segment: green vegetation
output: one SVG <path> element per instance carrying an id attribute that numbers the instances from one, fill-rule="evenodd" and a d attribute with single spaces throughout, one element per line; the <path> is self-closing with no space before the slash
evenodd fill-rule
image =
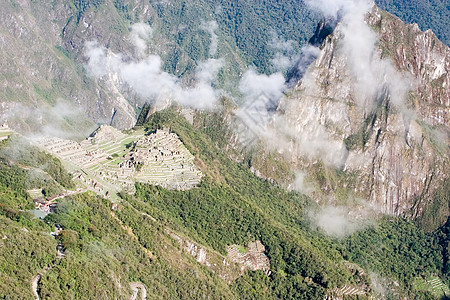
<path id="1" fill-rule="evenodd" d="M 70 59 L 71 58 L 70 53 L 70 52 L 66 50 L 66 49 L 59 45 L 55 46 L 55 48 L 65 56 L 65 57 Z"/>
<path id="2" fill-rule="evenodd" d="M 42 89 L 39 86 L 35 85 L 34 84 L 34 89 L 37 95 L 38 95 L 48 103 L 48 104 L 53 105 L 55 104 L 55 97 L 54 92 L 51 88 L 50 90 Z"/>
<path id="3" fill-rule="evenodd" d="M 32 215 L 22 210 L 35 208 L 26 190 L 32 188 L 43 188 L 50 189 L 55 186 L 48 176 L 38 176 L 30 170 L 19 166 L 9 160 L 14 152 L 6 153 L 6 148 L 15 142 L 9 141 L 2 141 L 0 147 L 0 268 L 0 299 L 28 299 L 33 298 L 30 287 L 30 279 L 54 260 L 56 252 L 56 242 L 49 232 L 53 229 L 41 220 L 33 219 Z M 20 157 L 19 161 L 36 162 L 39 158 L 28 158 Z M 29 147 L 30 155 L 36 155 L 39 151 L 34 151 Z M 55 161 L 53 157 L 48 156 L 47 160 L 50 164 Z"/>
<path id="4" fill-rule="evenodd" d="M 239 295 L 239 299 L 300 299 L 324 299 L 325 295 L 323 290 L 319 290 L 305 282 L 298 277 L 294 278 L 290 280 L 284 276 L 286 274 L 274 274 L 271 279 L 261 272 L 253 272 L 236 280 L 232 287 L 235 293 Z"/>
<path id="5" fill-rule="evenodd" d="M 304 196 L 294 193 L 288 193 L 253 175 L 246 166 L 237 164 L 228 159 L 205 135 L 191 126 L 173 110 L 168 110 L 152 115 L 145 126 L 149 132 L 161 127 L 167 127 L 177 133 L 186 146 L 198 159 L 206 176 L 199 188 L 183 192 L 166 190 L 161 188 L 142 184 L 137 184 L 136 197 L 126 195 L 126 200 L 139 210 L 150 214 L 159 220 L 163 220 L 169 227 L 186 234 L 201 244 L 205 244 L 226 255 L 226 246 L 233 244 L 247 244 L 250 240 L 260 239 L 265 246 L 274 274 L 283 274 L 283 280 L 271 282 L 273 291 L 280 290 L 281 294 L 289 292 L 283 289 L 293 285 L 296 280 L 304 281 L 306 277 L 312 278 L 311 282 L 303 285 L 319 294 L 324 294 L 327 288 L 339 286 L 351 279 L 351 275 L 345 268 L 334 243 L 321 236 L 306 230 L 307 223 L 303 217 L 305 204 L 310 201 Z"/>
<path id="6" fill-rule="evenodd" d="M 212 132 L 198 122 L 199 127 L 193 127 L 172 108 L 152 115 L 144 126 L 147 132 L 166 126 L 176 133 L 195 156 L 205 176 L 199 187 L 188 191 L 174 191 L 144 184 L 136 184 L 136 195 L 121 194 L 121 201 L 112 211 L 110 202 L 90 193 L 86 193 L 62 199 L 55 214 L 48 215 L 44 222 L 18 210 L 29 203 L 25 182 L 28 174 L 17 165 L 18 161 L 36 165 L 44 154 L 29 148 L 30 158 L 19 151 L 16 158 L 11 157 L 0 166 L 0 199 L 7 194 L 9 199 L 0 211 L 0 239 L 4 233 L 8 238 L 0 241 L 0 298 L 31 298 L 30 279 L 46 266 L 52 266 L 39 283 L 41 299 L 60 299 L 64 298 L 93 299 L 105 298 L 128 299 L 131 294 L 129 283 L 139 281 L 147 287 L 148 294 L 161 299 L 323 299 L 331 289 L 347 285 L 370 284 L 368 276 L 351 268 L 349 262 L 358 264 L 366 273 L 375 273 L 390 282 L 395 281 L 400 283 L 395 292 L 400 295 L 426 297 L 438 293 L 425 284 L 429 282 L 441 287 L 449 281 L 450 221 L 434 233 L 426 233 L 408 221 L 398 218 L 383 218 L 377 225 L 358 232 L 342 240 L 334 240 L 311 228 L 307 212 L 316 205 L 305 196 L 298 193 L 288 192 L 253 175 L 246 164 L 239 164 L 230 160 L 209 136 Z M 230 284 L 186 253 L 182 252 L 178 244 L 167 232 L 168 229 L 201 245 L 210 251 L 217 251 L 226 256 L 226 247 L 233 244 L 246 245 L 251 241 L 260 240 L 265 246 L 271 269 L 270 277 L 261 272 L 248 272 Z M 65 258 L 55 259 L 57 242 L 49 234 L 53 224 L 61 224 L 64 230 L 58 239 L 65 248 Z"/>
<path id="7" fill-rule="evenodd" d="M 440 248 L 441 251 L 443 264 L 441 266 L 441 270 L 447 284 L 450 282 L 450 218 L 448 218 L 446 223 L 437 230 L 433 235 Z"/>
<path id="8" fill-rule="evenodd" d="M 267 43 L 271 41 L 273 33 L 281 35 L 284 39 L 294 41 L 293 47 L 300 47 L 306 43 L 309 38 L 313 35 L 315 26 L 318 22 L 318 16 L 312 13 L 301 0 L 290 1 L 286 0 L 266 1 L 257 0 L 231 1 L 220 0 L 218 1 L 208 1 L 213 9 L 219 12 L 217 15 L 217 21 L 221 30 L 225 36 L 230 36 L 234 38 L 237 46 L 242 52 L 245 58 L 249 64 L 255 65 L 260 72 L 267 73 L 272 70 L 270 61 L 273 57 L 275 51 Z"/>
<path id="9" fill-rule="evenodd" d="M 66 248 L 67 256 L 42 278 L 41 295 L 42 299 L 60 299 L 64 298 L 93 299 L 105 298 L 112 299 L 128 299 L 131 294 L 128 284 L 134 281 L 140 281 L 147 287 L 149 295 L 154 299 L 188 299 L 211 298 L 232 298 L 231 294 L 225 283 L 214 276 L 212 272 L 200 265 L 196 264 L 193 259 L 180 253 L 160 226 L 155 226 L 148 217 L 142 216 L 128 207 L 124 207 L 116 213 L 119 219 L 112 217 L 110 213 L 109 202 L 91 194 L 83 194 L 65 202 L 60 205 L 57 213 L 49 216 L 48 220 L 62 225 L 65 230 L 61 237 L 61 241 Z M 121 225 L 122 221 L 132 228 L 139 237 L 136 241 Z M 151 259 L 147 256 L 142 247 L 149 249 L 158 259 Z"/>
<path id="10" fill-rule="evenodd" d="M 413 295 L 418 291 L 413 291 L 415 279 L 418 276 L 427 278 L 435 274 L 442 274 L 444 259 L 441 253 L 442 249 L 437 240 L 433 235 L 427 234 L 412 223 L 400 218 L 385 218 L 377 226 L 354 234 L 345 240 L 344 257 L 356 263 L 365 269 L 400 283 L 404 293 L 409 293 Z"/>
<path id="11" fill-rule="evenodd" d="M 64 188 L 74 188 L 74 185 L 71 179 L 71 175 L 66 171 L 59 160 L 53 156 L 40 150 L 35 146 L 32 145 L 27 141 L 19 137 L 14 136 L 4 142 L 0 147 L 0 159 L 15 164 L 19 164 L 28 168 L 40 169 L 45 173 L 46 173 Z"/>
<path id="12" fill-rule="evenodd" d="M 74 186 L 71 177 L 63 167 L 58 159 L 41 151 L 21 138 L 13 135 L 10 139 L 0 142 L 0 215 L 6 215 L 10 218 L 14 219 L 19 218 L 23 215 L 19 210 L 35 208 L 33 203 L 26 190 L 35 189 L 42 189 L 47 197 L 59 193 L 64 188 L 73 188 Z"/>
<path id="13" fill-rule="evenodd" d="M 442 262 L 440 249 L 435 240 L 413 224 L 400 219 L 387 219 L 382 221 L 379 226 L 353 235 L 343 245 L 344 249 L 311 232 L 304 217 L 305 205 L 311 205 L 306 197 L 293 193 L 289 194 L 251 175 L 245 167 L 231 162 L 219 152 L 217 147 L 201 134 L 202 130 L 191 128 L 171 110 L 158 113 L 152 116 L 147 124 L 147 130 L 153 130 L 162 126 L 168 127 L 177 133 L 186 145 L 205 167 L 204 172 L 209 176 L 198 189 L 181 193 L 143 185 L 138 186 L 136 195 L 138 199 L 131 197 L 127 200 L 140 209 L 166 221 L 171 226 L 180 230 L 187 230 L 188 235 L 222 252 L 227 244 L 243 244 L 252 239 L 261 239 L 266 248 L 274 273 L 268 285 L 273 293 L 289 294 L 289 291 L 282 288 L 282 281 L 277 281 L 277 274 L 289 282 L 288 286 L 300 288 L 301 284 L 294 281 L 300 278 L 312 277 L 315 284 L 332 287 L 352 280 L 346 270 L 340 270 L 340 275 L 332 275 L 339 267 L 340 256 L 335 253 L 333 248 L 343 252 L 344 258 L 357 263 L 367 269 L 400 282 L 404 292 L 408 291 L 415 276 L 440 274 Z M 311 289 L 319 293 L 321 289 L 309 287 L 297 292 L 306 293 Z M 307 265 L 301 263 L 306 256 Z M 327 255 L 333 259 L 326 259 Z"/>
<path id="14" fill-rule="evenodd" d="M 239 253 L 244 254 L 247 252 L 246 248 L 242 246 L 239 245 L 237 246 Z"/>
<path id="15" fill-rule="evenodd" d="M 55 259 L 56 249 L 56 242 L 53 237 L 48 234 L 51 230 L 49 226 L 40 220 L 32 220 L 30 215 L 22 214 L 19 218 L 4 216 L 0 212 L 0 299 L 33 299 L 31 288 L 30 280 Z"/>
<path id="16" fill-rule="evenodd" d="M 77 12 L 77 21 L 78 23 L 82 16 L 88 8 L 92 7 L 96 8 L 105 2 L 105 0 L 70 0 L 71 4 L 76 8 Z"/>
<path id="17" fill-rule="evenodd" d="M 33 204 L 29 196 L 26 191 L 27 189 L 27 178 L 28 172 L 16 166 L 12 166 L 2 162 L 0 164 L 0 213 L 16 213 L 16 210 L 21 209 L 33 209 Z"/>
<path id="18" fill-rule="evenodd" d="M 417 23 L 422 30 L 432 29 L 439 39 L 446 44 L 450 46 L 450 30 L 448 25 L 448 21 L 450 18 L 450 10 L 448 5 L 445 1 L 437 0 L 420 1 L 404 0 L 375 0 L 376 4 L 381 8 L 399 17 L 405 22 L 412 23 L 412 22 Z"/>
<path id="19" fill-rule="evenodd" d="M 446 295 L 450 295 L 450 290 L 448 286 L 444 284 L 440 278 L 438 277 L 433 276 L 425 279 L 420 277 L 416 278 L 413 284 L 414 289 L 418 291 L 431 293 L 434 297 L 443 298 L 444 298 L 444 300 Z"/>
<path id="20" fill-rule="evenodd" d="M 403 294 L 426 296 L 437 291 L 430 288 L 429 282 L 449 283 L 450 229 L 449 223 L 429 235 L 403 219 L 384 219 L 376 226 L 356 233 L 342 241 L 333 240 L 310 228 L 306 212 L 315 203 L 300 193 L 289 193 L 253 175 L 248 169 L 250 163 L 264 165 L 267 175 L 293 177 L 275 156 L 250 159 L 243 164 L 234 163 L 221 152 L 226 147 L 226 131 L 220 115 L 199 117 L 192 127 L 172 109 L 153 115 L 148 122 L 142 117 L 137 122 L 149 131 L 168 126 L 177 133 L 188 148 L 195 156 L 206 177 L 198 188 L 188 191 L 169 191 L 159 187 L 138 184 L 136 196 L 122 195 L 122 202 L 113 214 L 108 201 L 88 193 L 61 201 L 57 212 L 45 220 L 51 224 L 61 224 L 65 230 L 59 238 L 66 250 L 66 258 L 55 262 L 56 242 L 48 233 L 54 228 L 22 211 L 33 207 L 32 201 L 26 191 L 33 188 L 43 189 L 46 195 L 55 194 L 63 188 L 74 188 L 71 178 L 57 159 L 16 138 L 1 143 L 0 159 L 0 298 L 32 298 L 29 279 L 48 265 L 54 266 L 44 276 L 40 285 L 41 299 L 73 298 L 77 299 L 130 298 L 129 282 L 139 281 L 145 284 L 150 295 L 164 299 L 199 299 L 203 298 L 228 299 L 323 299 L 328 290 L 346 284 L 357 284 L 364 280 L 346 267 L 346 260 L 356 263 L 368 271 L 398 282 Z M 318 18 L 306 9 L 302 1 L 277 0 L 273 1 L 176 0 L 150 2 L 147 22 L 154 28 L 155 53 L 163 56 L 165 70 L 188 79 L 199 62 L 210 57 L 211 36 L 199 27 L 202 21 L 218 21 L 218 51 L 215 57 L 225 57 L 228 63 L 219 75 L 219 87 L 227 86 L 249 65 L 254 65 L 259 72 L 272 73 L 271 60 L 275 52 L 268 44 L 274 34 L 292 41 L 297 50 L 312 34 Z M 62 30 L 63 46 L 51 46 L 57 56 L 56 60 L 34 53 L 33 60 L 51 62 L 55 73 L 42 73 L 52 81 L 29 85 L 11 70 L 19 69 L 10 61 L 2 76 L 24 86 L 24 90 L 14 90 L 10 85 L 4 89 L 3 98 L 17 101 L 29 98 L 29 89 L 44 102 L 54 106 L 56 97 L 70 95 L 70 99 L 107 98 L 107 94 L 87 77 L 85 71 L 74 61 L 81 55 L 79 21 L 90 9 L 103 26 L 94 29 L 106 39 L 99 43 L 124 50 L 126 46 L 117 46 L 129 25 L 140 20 L 142 16 L 130 0 L 74 0 L 67 2 L 73 12 Z M 261 272 L 250 272 L 228 285 L 214 273 L 180 250 L 178 244 L 164 231 L 168 227 L 204 246 L 226 255 L 226 245 L 245 244 L 256 239 L 261 240 L 271 261 L 272 275 L 267 276 Z M 416 5 L 409 1 L 380 1 L 378 2 L 407 20 L 418 17 L 422 28 L 429 26 L 448 44 L 448 10 L 438 1 Z M 435 202 L 424 213 L 422 223 L 432 229 L 448 215 L 448 180 L 443 187 L 435 193 Z M 368 116 L 360 131 L 346 139 L 347 148 L 364 147 L 376 116 Z M 337 185 L 340 174 L 330 174 L 319 165 L 315 174 L 319 183 Z M 425 131 L 426 138 L 434 142 L 432 127 Z M 422 19 L 421 10 L 432 12 L 433 17 Z M 119 153 L 114 153 L 112 163 L 118 163 Z M 44 44 L 50 44 L 48 37 L 42 36 Z M 154 222 L 142 212 L 156 217 Z M 385 117 L 389 111 L 384 111 L 376 111 Z M 432 144 L 439 149 L 446 149 L 438 144 Z M 45 3 L 34 1 L 36 7 Z M 87 94 L 76 94 L 82 90 Z"/>

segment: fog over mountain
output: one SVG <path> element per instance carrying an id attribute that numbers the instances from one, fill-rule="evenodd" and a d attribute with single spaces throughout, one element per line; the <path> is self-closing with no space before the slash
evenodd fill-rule
<path id="1" fill-rule="evenodd" d="M 446 299 L 450 294 L 450 209 L 449 160 L 450 52 L 445 21 L 449 8 L 439 1 L 410 1 L 325 0 L 265 1 L 181 0 L 159 1 L 137 0 L 8 0 L 0 3 L 0 234 L 0 299 L 435 299 Z"/>

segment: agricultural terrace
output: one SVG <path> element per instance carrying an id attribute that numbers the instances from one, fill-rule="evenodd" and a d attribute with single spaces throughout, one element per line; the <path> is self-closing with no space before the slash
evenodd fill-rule
<path id="1" fill-rule="evenodd" d="M 199 184 L 203 175 L 194 162 L 194 157 L 183 144 L 177 135 L 166 130 L 161 130 L 148 134 L 142 129 L 126 134 L 110 126 L 102 125 L 88 138 L 80 143 L 73 141 L 53 137 L 41 139 L 40 144 L 47 151 L 61 159 L 70 172 L 74 175 L 74 179 L 82 185 L 98 194 L 109 198 L 114 196 L 121 190 L 134 194 L 135 189 L 134 185 L 136 181 L 164 187 L 168 189 L 186 190 L 194 187 Z"/>

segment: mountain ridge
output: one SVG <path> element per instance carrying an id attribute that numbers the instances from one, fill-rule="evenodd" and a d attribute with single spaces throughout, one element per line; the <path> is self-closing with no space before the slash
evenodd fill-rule
<path id="1" fill-rule="evenodd" d="M 0 3 L 0 57 L 6 57 L 1 110 L 18 131 L 35 133 L 28 138 L 9 132 L 0 142 L 0 298 L 85 299 L 128 299 L 139 296 L 160 299 L 390 299 L 445 298 L 450 291 L 449 245 L 450 237 L 448 164 L 449 50 L 429 31 L 421 32 L 416 25 L 409 25 L 374 6 L 364 15 L 365 5 L 343 7 L 336 28 L 319 25 L 310 45 L 299 51 L 309 57 L 297 63 L 288 81 L 282 71 L 271 74 L 272 63 L 293 63 L 300 43 L 290 41 L 281 33 L 268 30 L 276 23 L 275 28 L 295 28 L 297 12 L 306 8 L 293 1 L 169 1 L 149 2 L 142 0 L 11 1 Z M 208 110 L 194 109 L 180 99 L 206 87 L 210 91 L 230 91 L 213 102 L 219 109 Z M 139 86 L 141 73 L 127 81 L 122 71 L 150 67 L 152 85 Z M 298 28 L 292 35 L 306 42 L 305 31 L 313 35 L 314 26 Z M 174 89 L 166 93 L 145 93 L 148 87 Z M 232 61 L 214 74 L 223 57 Z M 306 13 L 304 23 L 313 24 L 313 16 Z M 213 14 L 228 16 L 226 20 L 212 18 Z M 241 98 L 227 89 L 227 81 Z M 243 74 L 249 63 L 256 66 Z M 123 132 L 108 125 L 129 129 Z M 33 47 L 21 49 L 28 41 Z M 45 135 L 59 138 L 38 139 Z M 37 218 L 44 211 L 47 217 Z"/>
<path id="2" fill-rule="evenodd" d="M 290 95 L 282 99 L 272 126 L 282 144 L 279 148 L 278 161 L 286 159 L 288 163 L 297 167 L 291 167 L 292 172 L 306 170 L 311 184 L 322 191 L 323 195 L 314 193 L 320 200 L 331 196 L 331 202 L 338 203 L 349 197 L 369 199 L 368 203 L 379 207 L 384 213 L 417 217 L 434 201 L 434 191 L 445 185 L 449 160 L 448 142 L 449 130 L 448 110 L 450 98 L 449 75 L 450 49 L 439 41 L 431 31 L 421 32 L 416 25 L 406 25 L 395 17 L 375 7 L 365 18 L 379 36 L 376 46 L 374 60 L 380 58 L 380 66 L 386 59 L 387 76 L 392 76 L 391 83 L 381 80 L 378 91 L 366 97 L 363 103 L 359 102 L 358 79 L 352 75 L 351 60 L 342 50 L 343 38 L 352 32 L 343 33 L 342 25 L 338 25 L 334 33 L 327 37 L 321 47 L 321 52 Z M 260 164 L 255 159 L 253 167 L 264 177 L 271 178 L 275 174 L 263 166 L 267 161 L 261 159 Z M 449 209 L 443 201 L 440 221 L 434 223 L 435 228 L 444 222 Z M 290 143 L 283 140 L 284 135 L 304 142 Z M 397 97 L 400 90 L 406 97 L 406 102 Z M 367 89 L 368 92 L 379 84 L 374 76 L 373 87 Z M 409 87 L 410 77 L 414 77 L 414 86 Z M 301 150 L 306 145 L 312 145 L 310 150 Z M 397 71 L 391 70 L 390 61 L 394 64 Z M 277 128 L 284 128 L 284 132 L 277 132 Z M 320 167 L 320 158 L 326 165 Z M 335 153 L 327 151 L 332 146 Z M 338 172 L 330 170 L 337 167 Z"/>

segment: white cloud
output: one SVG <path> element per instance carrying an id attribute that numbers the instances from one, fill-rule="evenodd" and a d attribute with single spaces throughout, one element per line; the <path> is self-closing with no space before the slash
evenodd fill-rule
<path id="1" fill-rule="evenodd" d="M 147 49 L 147 45 L 152 36 L 153 32 L 152 28 L 147 24 L 145 23 L 136 23 L 132 25 L 130 34 L 130 38 L 132 42 L 135 47 L 137 53 L 140 57 L 144 56 Z"/>
<path id="2" fill-rule="evenodd" d="M 271 63 L 274 70 L 283 72 L 287 70 L 293 66 L 298 57 L 297 53 L 295 53 L 294 44 L 293 40 L 286 40 L 281 36 L 279 36 L 275 31 L 271 31 L 271 40 L 268 42 L 268 46 L 277 52 L 275 53 L 274 58 L 271 59 Z"/>
<path id="3" fill-rule="evenodd" d="M 363 11 L 363 12 L 367 12 L 373 4 L 373 1 L 369 0 L 306 0 L 305 3 L 312 8 L 322 13 L 327 17 L 338 19 L 337 18 L 341 15 L 348 15 Z"/>
<path id="4" fill-rule="evenodd" d="M 191 87 L 183 87 L 177 77 L 162 70 L 162 59 L 157 55 L 149 55 L 133 60 L 125 57 L 121 54 L 116 54 L 95 42 L 87 42 L 86 47 L 85 56 L 88 58 L 87 69 L 90 75 L 97 77 L 102 77 L 108 74 L 117 74 L 121 82 L 125 84 L 129 87 L 145 102 L 153 103 L 158 107 L 171 101 L 175 102 L 186 107 L 204 109 L 210 109 L 214 107 L 221 91 L 214 88 L 213 84 L 218 72 L 223 65 L 223 60 L 219 59 L 210 59 L 204 62 L 199 63 L 195 75 L 196 83 Z M 142 53 L 143 47 L 143 42 L 142 35 L 148 35 L 151 31 L 148 27 L 141 24 L 134 24 L 131 36 L 137 41 L 135 45 L 138 51 Z"/>
<path id="5" fill-rule="evenodd" d="M 200 29 L 205 31 L 209 33 L 211 36 L 211 41 L 209 50 L 209 54 L 212 58 L 216 55 L 218 47 L 218 37 L 216 33 L 214 32 L 218 29 L 218 25 L 216 21 L 212 21 L 206 22 L 203 21 L 201 25 L 200 24 Z"/>
<path id="6" fill-rule="evenodd" d="M 239 84 L 239 89 L 244 97 L 244 106 L 240 108 L 238 115 L 245 124 L 253 130 L 257 130 L 263 132 L 274 114 L 278 105 L 279 100 L 283 96 L 283 92 L 286 88 L 285 83 L 285 79 L 281 73 L 276 73 L 271 75 L 259 74 L 251 68 L 242 77 Z"/>
<path id="7" fill-rule="evenodd" d="M 94 128 L 94 123 L 88 119 L 81 107 L 66 100 L 60 98 L 55 100 L 55 106 L 43 105 L 36 107 L 18 102 L 10 102 L 5 104 L 1 112 L 0 122 L 7 120 L 11 128 L 20 132 L 30 138 L 40 138 L 44 136 L 54 136 L 62 138 L 80 138 L 89 134 Z"/>
<path id="8" fill-rule="evenodd" d="M 321 207 L 316 211 L 309 211 L 309 217 L 313 225 L 322 230 L 329 236 L 340 238 L 350 235 L 355 232 L 366 228 L 369 226 L 374 225 L 377 214 L 374 208 L 364 202 L 358 203 L 360 204 L 354 203 L 352 207 L 337 206 L 327 206 Z"/>

